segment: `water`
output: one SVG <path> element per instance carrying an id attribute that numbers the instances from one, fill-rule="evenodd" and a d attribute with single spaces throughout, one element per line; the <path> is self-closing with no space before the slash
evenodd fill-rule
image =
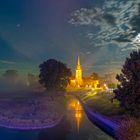
<path id="1" fill-rule="evenodd" d="M 113 140 L 113 139 L 98 128 L 89 121 L 80 104 L 77 99 L 76 100 L 73 96 L 69 96 L 69 100 L 68 102 L 66 115 L 62 121 L 56 126 L 52 128 L 48 129 L 39 130 L 31 131 L 24 131 L 8 129 L 4 128 L 0 128 L 0 140 Z"/>

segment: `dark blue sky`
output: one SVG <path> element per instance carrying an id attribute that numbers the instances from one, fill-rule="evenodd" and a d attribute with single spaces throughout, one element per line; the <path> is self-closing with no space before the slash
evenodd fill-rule
<path id="1" fill-rule="evenodd" d="M 139 32 L 139 27 L 137 26 L 140 22 L 138 16 L 139 18 L 139 0 L 134 0 L 136 1 L 129 0 L 126 2 L 123 0 L 105 0 L 60 0 L 62 1 L 54 0 L 0 0 L 0 73 L 7 69 L 16 69 L 22 72 L 28 73 L 29 72 L 38 72 L 38 65 L 44 61 L 50 58 L 55 58 L 66 63 L 73 69 L 75 65 L 76 61 L 77 55 L 80 54 L 83 66 L 85 73 L 89 73 L 93 71 L 96 71 L 101 73 L 118 72 L 126 56 L 128 56 L 129 52 L 137 48 L 130 43 L 136 38 Z"/>

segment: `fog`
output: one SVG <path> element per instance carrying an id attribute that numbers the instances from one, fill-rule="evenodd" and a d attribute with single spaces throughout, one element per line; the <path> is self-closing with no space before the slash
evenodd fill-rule
<path id="1" fill-rule="evenodd" d="M 28 88 L 27 83 L 26 85 L 26 80 L 21 78 L 20 78 L 15 81 L 12 79 L 10 79 L 0 78 L 0 94 L 4 92 L 11 92 L 15 91 L 24 90 Z"/>
<path id="2" fill-rule="evenodd" d="M 6 73 L 1 74 L 0 79 L 0 93 L 1 95 L 7 93 L 11 93 L 19 91 L 30 91 L 33 87 L 34 86 L 38 87 L 36 86 L 39 85 L 38 80 L 33 74 L 29 74 L 25 75 L 19 74 L 19 72 L 15 70 L 8 70 L 6 71 L 4 72 Z"/>

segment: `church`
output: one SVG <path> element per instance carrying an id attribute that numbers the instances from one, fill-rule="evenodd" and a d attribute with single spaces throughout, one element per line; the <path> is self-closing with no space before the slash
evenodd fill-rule
<path id="1" fill-rule="evenodd" d="M 88 88 L 92 88 L 97 89 L 99 85 L 99 80 L 95 80 L 89 77 L 83 77 L 83 72 L 80 60 L 80 58 L 78 55 L 77 64 L 75 70 L 75 75 L 71 77 L 70 81 L 70 85 L 68 86 L 75 88 L 73 87 L 78 88 L 82 87 L 81 88 L 83 87 Z"/>

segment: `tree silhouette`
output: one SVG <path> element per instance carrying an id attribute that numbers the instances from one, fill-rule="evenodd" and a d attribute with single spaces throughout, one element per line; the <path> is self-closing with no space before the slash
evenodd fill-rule
<path id="1" fill-rule="evenodd" d="M 41 64 L 40 64 L 39 68 L 40 68 L 39 82 L 48 90 L 54 91 L 58 90 L 56 91 L 64 91 L 70 81 L 71 71 L 69 68 L 67 68 L 66 64 L 62 64 L 64 63 L 58 61 L 54 59 L 50 59 L 45 62 Z"/>
<path id="2" fill-rule="evenodd" d="M 140 116 L 140 51 L 137 52 L 135 51 L 130 54 L 130 58 L 126 58 L 125 64 L 124 64 L 120 74 L 116 76 L 117 79 L 120 83 L 121 84 L 117 86 L 119 87 L 114 91 L 115 93 L 115 98 L 120 101 L 120 105 L 129 113 L 133 116 L 138 117 Z"/>
<path id="3" fill-rule="evenodd" d="M 94 80 L 99 80 L 100 78 L 98 74 L 98 73 L 93 72 L 90 77 Z"/>

